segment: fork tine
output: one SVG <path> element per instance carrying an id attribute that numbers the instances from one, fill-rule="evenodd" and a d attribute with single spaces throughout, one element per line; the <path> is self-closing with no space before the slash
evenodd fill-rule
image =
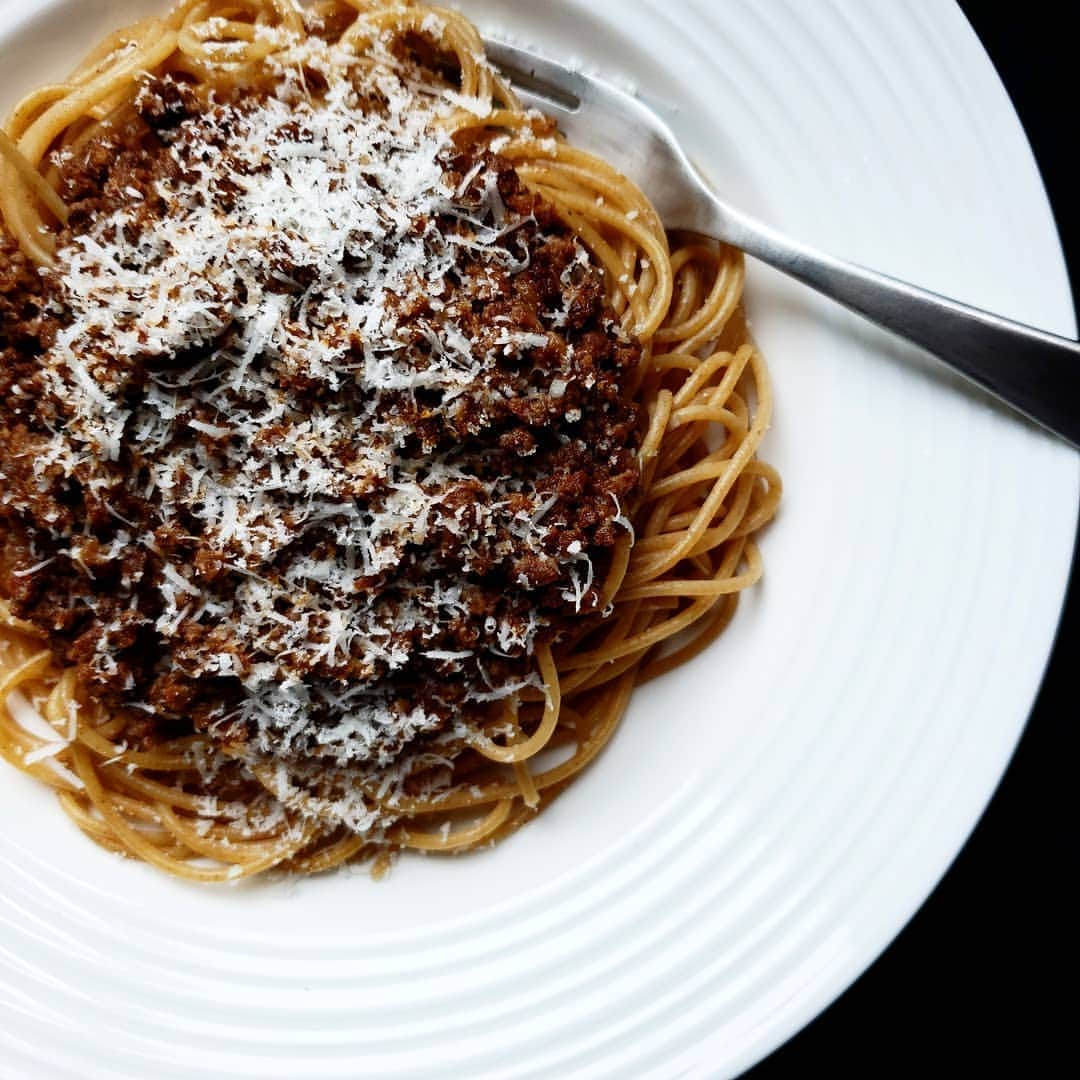
<path id="1" fill-rule="evenodd" d="M 583 96 L 589 85 L 586 78 L 554 62 L 497 39 L 484 38 L 487 58 L 515 87 L 524 91 L 531 98 L 543 98 L 546 107 L 555 106 L 567 113 L 574 113 L 580 108 Z"/>
<path id="2" fill-rule="evenodd" d="M 570 144 L 597 155 L 613 169 L 629 177 L 647 194 L 666 226 L 702 232 L 715 231 L 714 196 L 710 195 L 680 147 L 672 131 L 658 111 L 638 94 L 599 78 L 586 75 L 501 40 L 485 40 L 490 62 L 504 74 L 526 106 L 537 108 L 557 122 L 558 130 Z"/>

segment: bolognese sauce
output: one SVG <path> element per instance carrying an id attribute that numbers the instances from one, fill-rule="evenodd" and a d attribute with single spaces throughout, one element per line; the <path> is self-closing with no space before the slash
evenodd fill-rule
<path id="1" fill-rule="evenodd" d="M 363 87 L 326 79 L 313 61 L 265 93 L 210 100 L 171 76 L 146 81 L 129 113 L 105 134 L 54 158 L 70 217 L 58 240 L 56 267 L 40 272 L 6 239 L 0 255 L 0 588 L 15 616 L 45 632 L 60 665 L 74 665 L 88 695 L 129 719 L 123 737 L 136 748 L 195 730 L 264 756 L 387 766 L 404 750 L 530 685 L 540 687 L 533 650 L 576 620 L 603 618 L 603 581 L 615 546 L 630 536 L 627 509 L 638 485 L 639 412 L 632 393 L 641 354 L 606 302 L 602 271 L 546 202 L 525 189 L 492 134 L 442 136 L 430 71 L 383 72 Z M 551 135 L 537 117 L 536 138 Z"/>

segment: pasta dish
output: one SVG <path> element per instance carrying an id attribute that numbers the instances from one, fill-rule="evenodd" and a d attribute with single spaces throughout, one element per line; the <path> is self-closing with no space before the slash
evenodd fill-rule
<path id="1" fill-rule="evenodd" d="M 742 313 L 742 254 L 707 238 L 668 234 L 645 195 L 603 161 L 566 143 L 549 119 L 523 108 L 461 13 L 394 0 L 183 0 L 169 14 L 134 24 L 102 41 L 66 81 L 36 89 L 13 109 L 0 136 L 0 751 L 10 764 L 50 786 L 77 827 L 101 845 L 189 879 L 221 882 L 276 869 L 307 874 L 366 860 L 379 872 L 401 850 L 462 851 L 501 839 L 550 804 L 610 741 L 636 686 L 685 662 L 721 633 L 762 568 L 754 536 L 776 512 L 781 481 L 756 455 L 772 412 L 768 375 Z"/>

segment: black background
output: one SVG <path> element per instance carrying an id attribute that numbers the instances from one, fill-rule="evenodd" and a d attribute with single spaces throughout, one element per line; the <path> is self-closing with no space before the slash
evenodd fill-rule
<path id="1" fill-rule="evenodd" d="M 746 1075 L 746 1080 L 771 1080 L 776 1077 L 991 1076 L 1054 1077 L 1077 1068 L 1076 1025 L 1077 894 L 1070 880 L 1078 869 L 1075 802 L 1077 693 L 1080 658 L 1080 576 L 1075 559 L 1070 596 L 1037 704 L 1011 766 L 980 825 L 937 890 L 892 945 L 849 991 L 799 1035 Z M 961 0 L 964 9 L 1008 88 L 1039 162 L 1072 274 L 1075 305 L 1080 277 L 1080 227 L 1077 202 L 1080 168 L 1077 164 L 1077 48 L 1063 17 L 1072 5 L 1034 0 L 1018 7 L 993 0 Z"/>

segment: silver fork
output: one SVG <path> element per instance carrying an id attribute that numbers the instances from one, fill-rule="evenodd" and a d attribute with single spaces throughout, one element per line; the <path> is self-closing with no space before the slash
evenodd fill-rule
<path id="1" fill-rule="evenodd" d="M 598 78 L 579 73 L 519 47 L 487 39 L 488 58 L 507 77 L 524 103 L 549 114 L 572 143 L 596 153 L 637 183 L 654 204 L 666 228 L 692 231 L 721 239 L 811 287 L 888 330 L 929 351 L 959 373 L 1075 447 L 1080 448 L 1080 344 L 1001 317 L 817 251 L 787 237 L 724 202 L 694 168 L 666 123 L 638 98 Z"/>

